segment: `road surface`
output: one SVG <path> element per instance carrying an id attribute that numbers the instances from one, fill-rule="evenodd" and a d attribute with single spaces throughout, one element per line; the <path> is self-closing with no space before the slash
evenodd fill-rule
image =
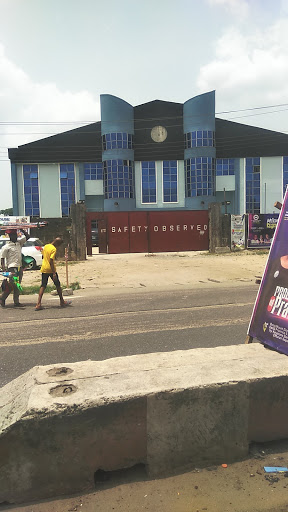
<path id="1" fill-rule="evenodd" d="M 5 309 L 1 309 L 0 370 L 0 387 L 36 365 L 76 362 L 89 359 L 98 360 L 128 355 L 164 351 L 186 350 L 193 348 L 235 344 L 244 342 L 258 286 L 252 285 L 222 288 L 218 287 L 193 290 L 181 290 L 166 292 L 147 292 L 144 288 L 141 293 L 130 292 L 121 295 L 97 291 L 77 290 L 72 297 L 72 305 L 67 308 L 59 308 L 59 298 L 46 295 L 43 302 L 45 310 L 34 312 L 35 297 L 29 296 L 20 297 L 26 308 L 15 310 L 10 300 Z"/>

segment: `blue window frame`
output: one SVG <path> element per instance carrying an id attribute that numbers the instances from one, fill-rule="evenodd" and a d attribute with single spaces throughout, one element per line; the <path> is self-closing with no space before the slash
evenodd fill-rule
<path id="1" fill-rule="evenodd" d="M 288 156 L 284 156 L 283 159 L 283 196 L 285 195 L 287 184 L 288 186 Z"/>
<path id="2" fill-rule="evenodd" d="M 103 171 L 102 162 L 98 163 L 84 163 L 84 174 L 85 180 L 103 180 Z"/>
<path id="3" fill-rule="evenodd" d="M 25 215 L 34 216 L 40 216 L 39 197 L 38 169 L 38 164 L 27 165 L 26 163 L 23 167 L 23 173 L 24 193 Z"/>
<path id="4" fill-rule="evenodd" d="M 142 173 L 142 203 L 156 203 L 156 172 L 155 161 L 141 161 Z"/>
<path id="5" fill-rule="evenodd" d="M 246 213 L 255 213 L 260 214 L 260 157 L 256 157 L 252 158 L 246 158 Z"/>
<path id="6" fill-rule="evenodd" d="M 233 158 L 231 159 L 216 159 L 216 176 L 233 175 L 235 174 L 235 159 Z"/>
<path id="7" fill-rule="evenodd" d="M 68 164 L 60 164 L 60 176 L 61 196 L 61 200 L 62 216 L 69 216 L 71 204 L 75 203 L 75 179 L 74 164 L 70 163 Z"/>
<path id="8" fill-rule="evenodd" d="M 211 157 L 195 157 L 190 159 L 185 160 L 186 193 L 186 197 L 206 196 L 210 196 L 215 195 L 215 159 Z"/>
<path id="9" fill-rule="evenodd" d="M 124 133 L 120 133 L 116 132 L 118 133 L 109 133 L 102 136 L 102 145 L 103 151 L 111 149 L 133 149 L 133 136 L 132 134 Z"/>
<path id="10" fill-rule="evenodd" d="M 177 165 L 177 161 L 163 161 L 163 202 L 170 202 L 176 203 L 178 200 L 178 180 Z"/>
<path id="11" fill-rule="evenodd" d="M 106 199 L 113 198 L 134 198 L 134 171 L 133 162 L 129 160 L 115 159 L 109 160 L 103 162 L 104 178 L 104 193 Z"/>
<path id="12" fill-rule="evenodd" d="M 185 149 L 188 149 L 194 147 L 214 147 L 215 145 L 215 132 L 211 130 L 196 130 L 198 131 L 189 132 L 184 134 L 184 137 Z"/>

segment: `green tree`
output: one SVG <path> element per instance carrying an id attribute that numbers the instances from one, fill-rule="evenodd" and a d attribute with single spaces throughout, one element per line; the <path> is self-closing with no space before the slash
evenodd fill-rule
<path id="1" fill-rule="evenodd" d="M 13 208 L 8 208 L 6 209 L 0 210 L 0 214 L 6 215 L 9 216 L 13 216 Z"/>

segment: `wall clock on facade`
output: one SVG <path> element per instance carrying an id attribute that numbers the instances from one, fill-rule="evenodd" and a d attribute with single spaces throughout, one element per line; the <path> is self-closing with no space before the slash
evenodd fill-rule
<path id="1" fill-rule="evenodd" d="M 154 142 L 164 142 L 167 137 L 167 131 L 165 127 L 161 126 L 156 126 L 152 128 L 151 133 L 151 137 Z"/>

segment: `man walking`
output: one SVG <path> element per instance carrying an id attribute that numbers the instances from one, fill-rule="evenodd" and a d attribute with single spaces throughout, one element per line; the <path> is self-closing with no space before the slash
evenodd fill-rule
<path id="1" fill-rule="evenodd" d="M 13 278 L 14 277 L 18 278 L 20 284 L 23 276 L 22 261 L 22 248 L 25 243 L 30 237 L 28 233 L 23 229 L 19 229 L 23 234 L 22 238 L 17 239 L 17 230 L 10 229 L 6 231 L 8 232 L 10 240 L 6 243 L 2 250 L 1 255 L 1 267 L 3 271 L 7 271 L 11 273 L 8 285 L 1 295 L 0 303 L 1 307 L 5 307 L 5 302 L 7 298 L 13 289 L 14 307 L 22 307 L 19 301 L 19 295 L 20 293 L 17 284 Z"/>
<path id="2" fill-rule="evenodd" d="M 50 243 L 45 245 L 43 249 L 43 262 L 41 267 L 42 279 L 41 287 L 40 287 L 37 305 L 36 304 L 35 310 L 38 311 L 43 309 L 41 302 L 42 298 L 48 282 L 49 277 L 51 278 L 56 287 L 56 289 L 60 299 L 60 304 L 62 308 L 71 304 L 71 301 L 64 301 L 61 286 L 58 275 L 56 271 L 55 259 L 56 255 L 57 249 L 63 242 L 62 237 L 57 237 Z"/>

